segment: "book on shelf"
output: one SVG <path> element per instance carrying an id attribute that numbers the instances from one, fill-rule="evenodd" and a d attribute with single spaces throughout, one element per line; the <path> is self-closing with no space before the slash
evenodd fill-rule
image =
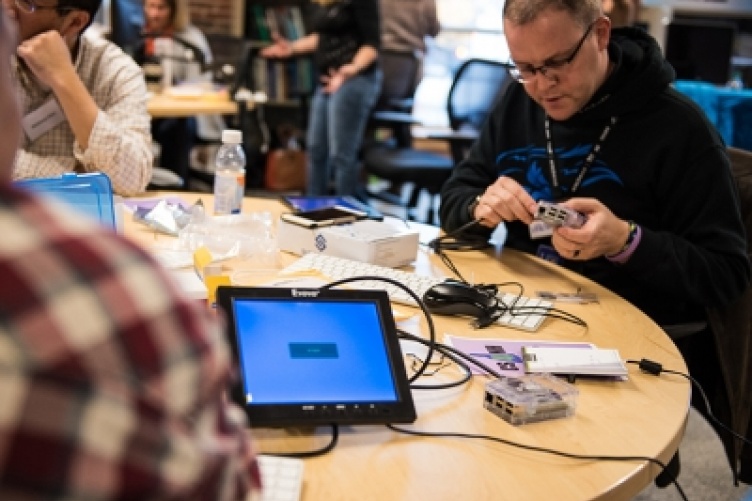
<path id="1" fill-rule="evenodd" d="M 252 62 L 252 74 L 254 90 L 265 92 L 270 101 L 287 101 L 300 95 L 310 93 L 315 85 L 313 81 L 314 75 L 313 64 L 310 58 L 296 58 L 288 61 L 274 60 L 269 60 L 256 56 Z M 276 34 L 291 41 L 303 38 L 306 34 L 303 14 L 300 7 L 296 5 L 278 6 L 265 6 L 256 4 L 251 7 L 252 21 L 249 27 L 249 38 L 270 44 Z"/>
<path id="2" fill-rule="evenodd" d="M 257 4 L 252 6 L 252 11 L 253 21 L 252 25 L 253 27 L 251 38 L 266 42 L 270 42 L 272 38 L 267 24 L 265 11 L 263 6 Z"/>

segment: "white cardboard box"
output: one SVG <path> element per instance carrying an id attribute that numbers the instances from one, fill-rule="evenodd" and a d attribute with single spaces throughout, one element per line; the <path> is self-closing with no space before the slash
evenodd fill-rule
<path id="1" fill-rule="evenodd" d="M 394 226 L 388 223 L 369 220 L 359 221 L 353 223 L 312 229 L 303 227 L 280 219 L 277 233 L 279 249 L 301 255 L 308 252 L 321 253 L 389 267 L 403 266 L 414 261 L 417 256 L 419 232 Z"/>

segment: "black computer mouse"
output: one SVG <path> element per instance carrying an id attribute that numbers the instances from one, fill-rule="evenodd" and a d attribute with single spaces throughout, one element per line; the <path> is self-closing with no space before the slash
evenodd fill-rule
<path id="1" fill-rule="evenodd" d="M 431 313 L 446 315 L 461 315 L 479 318 L 487 315 L 493 312 L 497 304 L 497 300 L 492 291 L 484 290 L 467 283 L 450 279 L 433 286 L 427 290 L 423 297 L 424 304 Z"/>

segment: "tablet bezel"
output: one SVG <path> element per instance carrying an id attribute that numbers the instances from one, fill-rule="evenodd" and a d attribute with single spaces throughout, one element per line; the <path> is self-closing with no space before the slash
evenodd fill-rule
<path id="1" fill-rule="evenodd" d="M 239 374 L 230 389 L 232 400 L 244 409 L 252 427 L 306 426 L 328 424 L 367 424 L 412 423 L 417 417 L 387 292 L 378 290 L 305 289 L 295 288 L 220 286 L 217 291 L 218 305 L 225 313 L 227 321 L 227 336 Z M 382 326 L 381 330 L 395 395 L 395 401 L 386 402 L 352 401 L 340 404 L 312 401 L 293 404 L 257 404 L 245 402 L 245 392 L 235 320 L 235 300 L 254 299 L 292 301 L 352 301 L 373 303 Z"/>

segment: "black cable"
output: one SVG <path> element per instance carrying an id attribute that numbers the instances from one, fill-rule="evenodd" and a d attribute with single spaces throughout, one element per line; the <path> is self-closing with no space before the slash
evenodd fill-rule
<path id="1" fill-rule="evenodd" d="M 464 362 L 457 360 L 460 358 L 474 365 L 484 372 L 496 378 L 505 378 L 501 373 L 484 365 L 473 357 L 452 346 L 440 343 L 436 343 L 436 350 L 449 358 L 465 370 L 472 376 L 469 366 Z M 414 335 L 398 329 L 398 333 L 401 334 L 404 338 L 428 345 L 429 341 Z M 433 386 L 419 387 L 410 385 L 414 389 L 435 389 L 439 386 Z M 452 383 L 452 386 L 458 386 L 467 382 L 472 377 L 461 380 L 459 383 Z"/>
<path id="2" fill-rule="evenodd" d="M 643 456 L 617 456 L 576 454 L 558 450 L 515 442 L 498 437 L 486 435 L 455 432 L 429 432 L 409 429 L 398 427 L 392 424 L 386 424 L 387 428 L 399 433 L 416 436 L 427 437 L 452 438 L 475 439 L 486 440 L 499 443 L 513 447 L 536 452 L 541 452 L 571 459 L 605 461 L 644 461 L 658 465 L 662 470 L 666 468 L 665 464 L 659 460 L 651 457 Z M 676 479 L 674 477 L 672 481 L 681 497 L 685 501 L 689 501 L 683 490 Z"/>
<path id="3" fill-rule="evenodd" d="M 408 287 L 395 280 L 385 277 L 363 275 L 365 276 L 351 277 L 331 282 L 320 288 L 327 289 L 351 282 L 377 280 L 392 284 L 407 292 L 421 309 L 426 319 L 429 332 L 429 339 L 427 340 L 398 329 L 397 332 L 405 337 L 424 344 L 428 347 L 428 351 L 418 370 L 408 379 L 413 389 L 438 389 L 440 385 L 413 385 L 413 383 L 425 373 L 430 364 L 431 359 L 435 351 L 439 351 L 463 368 L 470 376 L 458 383 L 448 383 L 447 388 L 463 384 L 473 376 L 468 367 L 455 357 L 464 358 L 470 362 L 477 365 L 487 372 L 497 377 L 502 377 L 500 373 L 491 370 L 460 351 L 436 341 L 435 328 L 431 315 L 420 297 Z M 447 352 L 452 352 L 456 357 Z"/>
<path id="4" fill-rule="evenodd" d="M 516 304 L 524 294 L 524 286 L 518 282 L 505 282 L 498 284 L 492 284 L 496 287 L 502 287 L 511 285 L 516 286 L 519 290 L 517 294 L 517 298 L 513 301 L 511 305 L 506 305 L 503 301 L 499 301 L 503 306 L 505 310 L 503 313 L 507 313 L 513 316 L 518 315 L 523 315 L 538 314 L 550 318 L 559 319 L 582 326 L 587 328 L 588 326 L 585 321 L 573 314 L 561 309 L 552 307 L 524 306 L 516 306 Z"/>
<path id="5" fill-rule="evenodd" d="M 659 460 L 645 456 L 618 456 L 584 455 L 524 444 L 486 435 L 470 434 L 455 432 L 427 432 L 400 428 L 391 424 L 386 424 L 388 428 L 400 433 L 417 436 L 438 437 L 473 438 L 494 441 L 514 447 L 532 451 L 546 453 L 572 459 L 614 461 L 646 461 L 657 465 L 664 471 L 667 466 Z M 488 373 L 498 378 L 505 377 L 498 372 L 487 367 L 470 356 L 451 346 L 434 342 L 437 351 L 448 357 L 466 371 L 466 375 L 462 380 L 438 385 L 419 385 L 411 384 L 411 389 L 444 389 L 459 386 L 470 380 L 472 376 L 468 366 L 457 359 L 450 352 L 472 363 Z M 398 333 L 404 338 L 429 346 L 432 342 L 398 329 Z M 677 479 L 672 477 L 672 481 L 683 501 L 689 501 Z M 431 359 L 427 356 L 425 362 Z"/>
<path id="6" fill-rule="evenodd" d="M 426 341 L 428 348 L 426 358 L 410 380 L 412 382 L 423 374 L 426 370 L 434 353 L 436 344 L 435 339 L 435 327 L 430 314 L 420 298 L 410 289 L 404 285 L 390 278 L 374 276 L 360 276 L 358 277 L 352 277 L 331 282 L 322 286 L 321 289 L 329 289 L 346 283 L 370 280 L 378 280 L 386 282 L 401 288 L 411 296 L 422 310 L 425 316 L 429 330 L 429 341 Z M 285 457 L 307 458 L 325 454 L 332 450 L 336 445 L 338 441 L 339 430 L 337 424 L 332 424 L 332 438 L 329 444 L 320 449 L 306 452 L 280 453 L 269 453 L 269 455 Z M 425 341 L 421 337 L 419 341 Z"/>
<path id="7" fill-rule="evenodd" d="M 446 383 L 442 383 L 431 385 L 416 384 L 411 381 L 410 390 L 420 390 L 443 389 L 451 388 L 463 385 L 472 379 L 473 374 L 467 364 L 451 353 L 444 349 L 447 347 L 437 342 L 435 346 L 436 351 L 447 357 L 464 371 L 463 378 L 459 380 Z M 397 329 L 398 335 L 402 338 L 418 342 L 427 346 L 431 342 L 400 329 Z"/>
<path id="8" fill-rule="evenodd" d="M 515 316 L 524 316 L 537 315 L 549 318 L 562 320 L 587 328 L 587 323 L 576 315 L 558 308 L 546 306 L 517 306 L 518 301 L 523 297 L 524 287 L 520 282 L 507 282 L 499 284 L 469 284 L 465 282 L 468 286 L 473 287 L 487 296 L 494 299 L 492 305 L 486 305 L 483 309 L 484 313 L 473 320 L 470 325 L 477 329 L 488 327 L 504 315 Z M 497 295 L 498 287 L 515 285 L 519 290 L 510 303 L 506 303 Z"/>
<path id="9" fill-rule="evenodd" d="M 453 231 L 435 238 L 426 245 L 435 252 L 446 266 L 463 282 L 467 282 L 451 260 L 445 253 L 445 251 L 463 251 L 480 250 L 488 247 L 489 245 L 487 237 L 478 236 L 466 237 L 460 240 L 459 236 L 468 229 L 479 224 L 482 220 L 478 219 L 465 224 Z"/>
<path id="10" fill-rule="evenodd" d="M 282 453 L 263 453 L 272 456 L 302 458 L 308 458 L 326 454 L 327 453 L 334 449 L 338 441 L 339 429 L 338 424 L 331 424 L 332 432 L 332 437 L 329 443 L 322 448 L 310 451 Z"/>
<path id="11" fill-rule="evenodd" d="M 458 237 L 468 229 L 481 223 L 482 219 L 477 219 L 469 222 L 450 232 L 435 238 L 428 243 L 428 247 L 438 252 L 446 250 L 456 250 L 460 251 L 469 250 L 477 250 L 489 247 L 488 238 L 480 235 L 465 236 L 463 240 Z"/>
<path id="12" fill-rule="evenodd" d="M 472 357 L 472 356 L 467 354 L 452 346 L 447 345 L 443 344 L 441 348 L 450 351 L 460 358 L 462 358 L 478 367 L 483 371 L 497 378 L 505 378 L 502 374 L 497 371 L 486 366 Z"/>
<path id="13" fill-rule="evenodd" d="M 484 328 L 492 324 L 505 314 L 513 316 L 536 314 L 546 317 L 570 322 L 587 328 L 587 323 L 579 317 L 558 308 L 549 308 L 516 306 L 517 301 L 523 296 L 524 286 L 518 282 L 506 282 L 498 284 L 470 284 L 464 277 L 445 251 L 461 251 L 480 250 L 489 246 L 487 237 L 480 237 L 461 240 L 456 237 L 471 227 L 480 224 L 481 219 L 472 221 L 445 235 L 437 237 L 427 244 L 439 257 L 445 265 L 458 279 L 467 284 L 482 290 L 493 288 L 494 296 L 498 287 L 513 285 L 519 288 L 516 298 L 510 306 L 497 299 L 496 306 L 488 308 L 485 315 L 474 320 L 471 324 L 474 328 Z"/>
<path id="14" fill-rule="evenodd" d="M 322 286 L 321 289 L 327 289 L 335 287 L 342 284 L 360 281 L 369 281 L 374 280 L 381 281 L 395 285 L 409 294 L 420 308 L 424 314 L 428 327 L 430 344 L 428 345 L 428 351 L 425 359 L 419 368 L 408 381 L 411 383 L 424 374 L 429 365 L 435 349 L 436 342 L 435 327 L 430 313 L 420 297 L 416 293 L 406 286 L 395 280 L 385 277 L 363 275 L 365 276 L 350 277 L 331 282 Z"/>
<path id="15" fill-rule="evenodd" d="M 708 415 L 713 422 L 736 438 L 742 441 L 748 445 L 752 445 L 752 441 L 745 437 L 737 433 L 728 426 L 722 422 L 714 415 L 706 394 L 699 382 L 689 374 L 674 370 L 664 369 L 660 363 L 647 359 L 643 359 L 639 361 L 635 360 L 627 360 L 626 363 L 638 365 L 642 371 L 658 376 L 661 372 L 682 376 L 689 380 L 692 385 L 698 390 L 706 408 Z"/>

